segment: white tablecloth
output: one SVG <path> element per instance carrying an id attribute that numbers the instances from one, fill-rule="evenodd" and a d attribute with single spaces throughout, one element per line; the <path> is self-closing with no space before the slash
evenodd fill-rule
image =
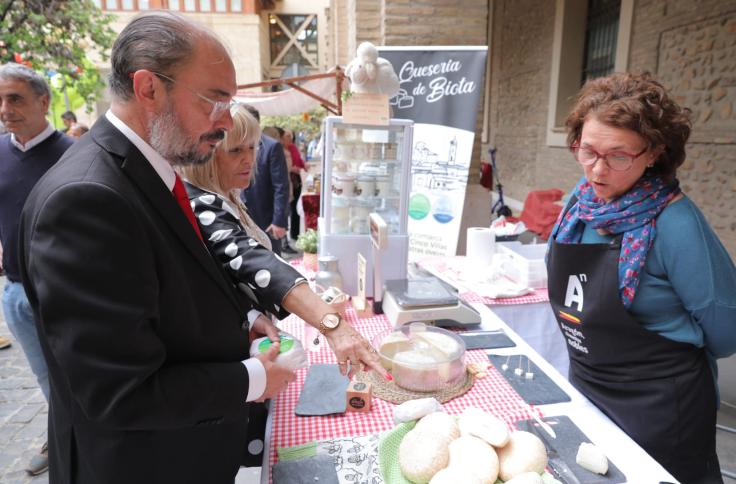
<path id="1" fill-rule="evenodd" d="M 482 314 L 482 328 L 488 330 L 503 328 L 517 345 L 516 347 L 489 350 L 488 354 L 525 354 L 561 388 L 571 397 L 571 401 L 557 404 L 536 406 L 547 416 L 565 415 L 571 419 L 589 439 L 605 453 L 627 477 L 629 483 L 639 483 L 678 482 L 669 473 L 594 405 L 578 391 L 547 361 L 543 358 L 518 334 L 496 314 L 486 306 L 478 303 L 473 305 Z M 522 324 L 522 328 L 528 327 Z"/>

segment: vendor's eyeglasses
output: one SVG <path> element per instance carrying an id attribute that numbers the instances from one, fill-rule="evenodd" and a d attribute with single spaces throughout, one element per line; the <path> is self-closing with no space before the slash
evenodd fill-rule
<path id="1" fill-rule="evenodd" d="M 193 93 L 201 99 L 210 103 L 213 107 L 209 115 L 210 121 L 215 121 L 222 117 L 230 108 L 233 101 L 215 101 L 201 94 L 187 85 L 176 80 L 166 75 L 156 72 L 151 71 L 152 73 L 173 83 L 181 86 Z"/>
<path id="2" fill-rule="evenodd" d="M 604 154 L 599 153 L 591 148 L 587 147 L 581 147 L 578 143 L 574 143 L 570 148 L 575 158 L 581 165 L 588 166 L 594 165 L 599 159 L 603 159 L 607 166 L 614 171 L 625 171 L 631 168 L 635 160 L 646 152 L 649 147 L 645 147 L 642 151 L 637 154 L 632 154 L 621 151 L 616 151 Z"/>

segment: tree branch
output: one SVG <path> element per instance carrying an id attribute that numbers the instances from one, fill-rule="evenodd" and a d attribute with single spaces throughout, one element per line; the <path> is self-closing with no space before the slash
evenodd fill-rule
<path id="1" fill-rule="evenodd" d="M 4 24 L 5 20 L 6 17 L 12 8 L 12 7 L 15 2 L 15 0 L 9 0 L 0 16 L 0 24 Z"/>

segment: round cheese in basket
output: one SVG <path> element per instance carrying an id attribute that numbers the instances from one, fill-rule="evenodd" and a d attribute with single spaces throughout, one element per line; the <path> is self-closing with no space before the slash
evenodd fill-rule
<path id="1" fill-rule="evenodd" d="M 434 392 L 457 385 L 465 376 L 465 365 L 464 360 L 465 344 L 458 336 L 446 330 L 429 326 L 423 323 L 411 323 L 386 334 L 379 335 L 374 342 L 384 367 L 391 372 L 396 384 L 409 390 L 423 392 Z"/>

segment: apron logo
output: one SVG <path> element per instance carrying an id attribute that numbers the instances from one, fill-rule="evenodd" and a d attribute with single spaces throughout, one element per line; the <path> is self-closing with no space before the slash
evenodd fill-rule
<path id="1" fill-rule="evenodd" d="M 573 304 L 577 304 L 577 311 L 582 313 L 584 299 L 582 282 L 587 282 L 587 275 L 586 274 L 572 275 L 569 276 L 567 288 L 564 305 L 571 308 Z"/>

